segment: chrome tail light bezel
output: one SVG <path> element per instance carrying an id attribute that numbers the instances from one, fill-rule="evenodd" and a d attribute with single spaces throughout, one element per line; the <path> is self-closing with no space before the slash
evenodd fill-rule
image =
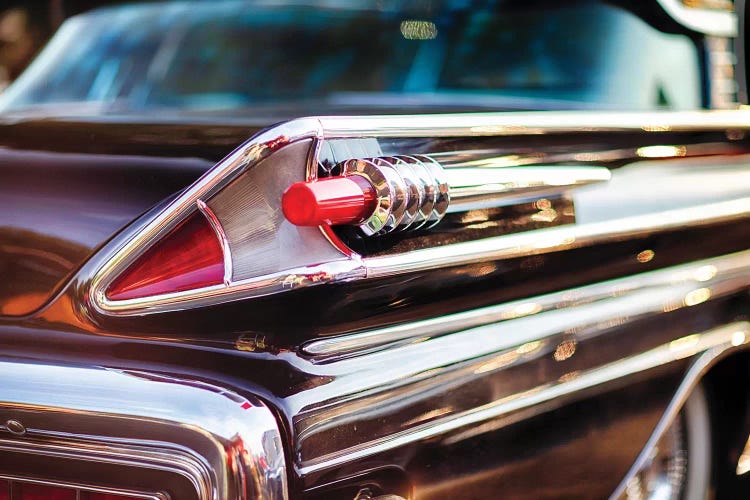
<path id="1" fill-rule="evenodd" d="M 331 226 L 325 225 L 297 233 L 289 232 L 301 249 L 308 246 L 324 250 L 305 255 L 299 254 L 292 266 L 281 263 L 277 269 L 257 275 L 238 275 L 226 269 L 224 284 L 131 300 L 113 301 L 106 297 L 105 291 L 112 280 L 140 255 L 186 217 L 198 210 L 204 213 L 211 210 L 211 199 L 244 174 L 253 171 L 263 160 L 276 158 L 284 148 L 297 144 L 308 144 L 298 172 L 288 175 L 287 186 L 299 181 L 313 181 L 318 178 L 321 146 L 335 139 L 409 139 L 470 138 L 613 132 L 658 134 L 672 132 L 745 130 L 750 122 L 750 112 L 743 110 L 646 113 L 550 112 L 461 114 L 443 115 L 303 118 L 263 131 L 238 148 L 162 209 L 140 221 L 104 249 L 104 263 L 95 271 L 88 295 L 93 310 L 104 315 L 137 315 L 179 310 L 272 294 L 305 286 L 406 273 L 449 265 L 462 265 L 489 259 L 506 258 L 510 247 L 515 248 L 514 255 L 525 252 L 531 244 L 534 253 L 554 251 L 610 237 L 613 228 L 570 226 L 537 231 L 532 234 L 509 235 L 421 250 L 407 254 L 365 258 L 347 247 Z M 716 208 L 717 217 L 731 217 L 747 211 L 729 203 Z M 660 222 L 672 225 L 683 216 L 675 213 Z M 375 155 L 353 152 L 351 159 L 384 156 L 375 151 Z M 280 212 L 280 196 L 268 210 Z M 235 255 L 225 255 L 225 266 L 231 266 Z M 539 246 L 539 238 L 558 243 Z M 681 215 L 694 218 L 692 212 Z M 228 246 L 225 239 L 223 243 L 226 253 Z"/>

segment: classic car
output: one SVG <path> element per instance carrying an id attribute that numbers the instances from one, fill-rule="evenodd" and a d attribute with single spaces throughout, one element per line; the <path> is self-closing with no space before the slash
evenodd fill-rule
<path id="1" fill-rule="evenodd" d="M 68 19 L 28 69 L 0 97 L 0 500 L 65 499 L 93 500 L 547 498 L 746 498 L 750 489 L 750 406 L 750 120 L 745 73 L 744 2 L 720 0 L 579 1 L 359 0 L 256 0 L 247 2 L 151 2 L 100 7 Z"/>

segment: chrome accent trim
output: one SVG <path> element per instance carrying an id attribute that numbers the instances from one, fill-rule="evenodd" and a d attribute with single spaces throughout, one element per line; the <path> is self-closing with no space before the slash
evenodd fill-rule
<path id="1" fill-rule="evenodd" d="M 213 211 L 204 201 L 199 199 L 196 203 L 199 210 L 208 221 L 215 233 L 221 245 L 224 259 L 224 285 L 228 287 L 231 282 L 233 266 L 232 261 L 231 251 L 227 237 L 224 231 L 223 227 Z"/>
<path id="2" fill-rule="evenodd" d="M 614 297 L 620 297 L 648 290 L 661 292 L 658 297 L 652 294 L 649 298 L 659 307 L 672 303 L 677 304 L 691 289 L 712 287 L 726 281 L 742 278 L 735 288 L 750 285 L 750 250 L 737 253 L 585 286 L 571 290 L 567 290 L 410 323 L 357 333 L 310 341 L 301 347 L 302 352 L 312 357 L 328 358 L 334 356 L 370 352 L 377 348 L 383 348 L 428 337 L 432 338 L 455 332 L 499 323 L 559 309 L 563 306 L 578 307 Z"/>
<path id="3" fill-rule="evenodd" d="M 747 129 L 750 122 L 750 109 L 728 110 L 658 112 L 585 112 L 551 111 L 496 113 L 470 113 L 419 115 L 330 116 L 318 118 L 322 134 L 328 139 L 370 137 L 408 138 L 427 137 L 478 137 L 483 136 L 544 135 L 552 133 L 611 132 L 620 131 L 683 132 L 705 130 Z"/>
<path id="4" fill-rule="evenodd" d="M 440 164 L 431 157 L 424 155 L 414 155 L 413 157 L 427 169 L 434 180 L 435 190 L 435 199 L 432 211 L 425 227 L 432 227 L 439 223 L 445 215 L 449 206 L 451 197 L 448 184 L 444 170 Z"/>
<path id="5" fill-rule="evenodd" d="M 398 156 L 346 160 L 340 164 L 342 175 L 360 175 L 372 185 L 377 193 L 378 205 L 370 218 L 359 226 L 365 235 L 383 234 L 397 229 L 418 228 L 424 225 L 435 226 L 448 213 L 462 212 L 520 203 L 541 196 L 560 196 L 574 188 L 609 181 L 613 176 L 608 168 L 595 166 L 545 166 L 499 167 L 494 165 L 494 158 L 488 158 L 446 167 L 428 155 Z"/>
<path id="6" fill-rule="evenodd" d="M 726 37 L 736 37 L 738 33 L 738 20 L 736 14 L 730 11 L 701 8 L 688 7 L 680 0 L 657 0 L 662 7 L 671 17 L 684 26 L 695 31 L 710 35 Z"/>
<path id="7" fill-rule="evenodd" d="M 679 228 L 685 226 L 698 227 L 747 218 L 750 214 L 750 198 L 741 198 L 735 200 L 624 218 L 611 221 L 556 227 L 453 244 L 448 246 L 417 250 L 397 255 L 362 258 L 367 271 L 367 278 L 377 278 L 446 267 L 470 264 L 487 260 L 497 260 L 562 251 L 622 239 L 643 236 L 656 232 Z"/>
<path id="8" fill-rule="evenodd" d="M 404 181 L 406 188 L 407 194 L 404 214 L 399 225 L 399 229 L 404 230 L 419 220 L 421 214 L 420 209 L 425 202 L 426 192 L 426 187 L 423 183 L 422 177 L 417 173 L 415 169 L 401 157 L 387 157 L 380 160 L 386 162 L 395 169 Z"/>
<path id="9" fill-rule="evenodd" d="M 391 210 L 382 228 L 383 233 L 393 231 L 401 225 L 404 218 L 407 214 L 407 204 L 410 202 L 408 198 L 410 191 L 406 182 L 395 167 L 385 160 L 381 158 L 376 158 L 371 161 L 381 172 L 387 180 L 387 184 L 391 195 Z"/>
<path id="10" fill-rule="evenodd" d="M 492 159 L 474 161 L 478 165 L 461 167 L 445 166 L 444 173 L 450 192 L 450 204 L 447 209 L 448 213 L 460 212 L 512 204 L 527 201 L 533 197 L 562 195 L 573 188 L 610 181 L 612 176 L 609 168 L 594 166 L 550 166 L 492 167 Z"/>
<path id="11" fill-rule="evenodd" d="M 83 434 L 73 435 L 69 434 L 61 438 L 60 432 L 46 432 L 39 430 L 39 434 L 49 440 L 49 444 L 37 440 L 21 441 L 8 440 L 0 438 L 0 451 L 7 453 L 14 452 L 37 456 L 41 459 L 56 458 L 91 461 L 115 465 L 156 470 L 181 476 L 190 482 L 199 498 L 210 499 L 213 490 L 211 473 L 200 459 L 178 448 L 172 449 L 167 448 L 159 449 L 159 443 L 141 443 L 131 440 L 134 445 L 121 444 L 117 442 L 110 442 Z"/>
<path id="12" fill-rule="evenodd" d="M 108 314 L 117 315 L 144 314 L 185 309 L 219 301 L 228 301 L 271 294 L 300 287 L 340 281 L 346 281 L 365 277 L 365 271 L 359 259 L 325 262 L 318 266 L 309 266 L 291 269 L 281 272 L 255 278 L 234 282 L 228 287 L 224 285 L 216 285 L 199 289 L 153 296 L 146 299 L 133 299 L 112 301 L 101 296 L 96 298 L 100 311 Z"/>
<path id="13" fill-rule="evenodd" d="M 397 206 L 404 207 L 405 188 L 398 191 L 394 190 L 394 183 L 395 172 L 390 172 L 368 159 L 354 159 L 345 161 L 341 167 L 343 175 L 357 175 L 368 181 L 374 188 L 377 200 L 376 208 L 372 215 L 359 225 L 360 230 L 366 235 L 373 235 L 386 229 L 393 211 Z"/>
<path id="14" fill-rule="evenodd" d="M 408 166 L 410 171 L 414 176 L 423 190 L 423 193 L 419 193 L 420 197 L 419 201 L 417 214 L 414 220 L 409 223 L 405 228 L 416 229 L 423 227 L 432 215 L 434 206 L 438 195 L 436 185 L 436 181 L 429 170 L 422 162 L 411 156 L 399 156 L 397 160 L 399 164 L 404 164 Z"/>
<path id="15" fill-rule="evenodd" d="M 418 228 L 424 225 L 431 228 L 445 216 L 450 200 L 449 186 L 442 166 L 430 157 L 423 155 L 405 156 L 381 157 L 345 160 L 339 164 L 342 176 L 359 175 L 368 181 L 374 188 L 378 202 L 374 211 L 369 218 L 358 226 L 366 236 L 389 233 L 397 229 Z"/>
<path id="16" fill-rule="evenodd" d="M 548 406 L 565 404 L 567 395 L 575 399 L 577 391 L 599 384 L 579 381 L 602 381 L 601 373 L 629 375 L 652 367 L 643 363 L 639 369 L 621 371 L 658 345 L 691 356 L 707 349 L 689 328 L 669 331 L 659 328 L 643 332 L 635 344 L 632 337 L 634 325 L 707 303 L 723 304 L 719 301 L 745 292 L 750 284 L 750 250 L 724 256 L 504 304 L 375 331 L 369 339 L 367 333 L 339 337 L 328 341 L 358 341 L 358 351 L 352 351 L 352 346 L 311 343 L 303 347 L 307 353 L 314 344 L 318 353 L 328 348 L 327 356 L 320 354 L 306 360 L 306 371 L 326 378 L 329 382 L 286 400 L 294 415 L 299 470 L 310 473 L 380 451 L 384 451 L 496 417 L 516 418 L 505 413 L 521 410 L 537 414 Z M 352 436 L 336 451 L 326 444 L 329 434 L 360 426 L 373 426 L 375 421 L 384 431 L 366 438 Z M 403 415 L 418 415 L 437 394 L 447 409 L 429 423 L 399 420 Z M 488 422 L 461 432 L 481 432 L 497 423 Z M 478 398 L 467 404 L 462 394 L 474 388 Z M 557 350 L 566 345 L 574 349 L 560 358 Z M 332 356 L 330 348 L 346 347 Z M 563 365 L 573 353 L 577 353 L 571 364 Z M 390 418 L 398 407 L 399 419 Z M 738 344 L 736 336 L 728 340 Z"/>
<path id="17" fill-rule="evenodd" d="M 150 494 L 132 490 L 125 490 L 105 488 L 78 483 L 71 483 L 21 476 L 9 475 L 0 473 L 0 480 L 12 481 L 64 488 L 69 489 L 75 489 L 90 492 L 133 497 L 148 500 L 170 500 L 169 497 L 159 493 L 155 494 Z"/>
<path id="18" fill-rule="evenodd" d="M 701 379 L 717 361 L 732 351 L 746 347 L 750 338 L 750 323 L 742 322 L 726 326 L 720 330 L 729 334 L 728 338 L 724 342 L 706 349 L 692 364 L 683 379 L 675 394 L 646 444 L 626 475 L 615 490 L 609 497 L 613 500 L 623 495 L 629 481 L 643 468 L 654 448 L 676 417 L 694 389 Z"/>
<path id="19" fill-rule="evenodd" d="M 750 322 L 738 322 L 708 331 L 679 338 L 650 350 L 579 374 L 571 380 L 551 382 L 534 390 L 508 397 L 410 430 L 353 448 L 344 450 L 340 454 L 322 457 L 298 468 L 299 473 L 304 475 L 338 466 L 362 458 L 406 445 L 421 440 L 434 437 L 526 408 L 539 405 L 629 376 L 698 354 L 702 354 L 690 372 L 703 373 L 713 361 L 725 353 L 747 345 L 750 338 Z M 743 333 L 742 341 L 738 342 L 737 332 Z"/>
<path id="20" fill-rule="evenodd" d="M 165 234 L 194 209 L 197 199 L 208 200 L 243 172 L 282 147 L 303 140 L 313 139 L 313 149 L 320 140 L 369 137 L 463 137 L 529 135 L 569 132 L 645 131 L 653 133 L 672 131 L 746 130 L 750 121 L 750 110 L 699 111 L 642 113 L 541 112 L 301 118 L 261 132 L 220 162 L 151 219 L 139 224 L 109 244 L 102 253 L 109 256 L 102 265 L 92 269 L 94 275 L 88 291 L 90 305 L 95 313 L 117 315 L 136 315 L 175 310 L 277 293 L 289 288 L 410 272 L 427 268 L 411 261 L 412 257 L 368 259 L 368 270 L 357 255 L 348 251 L 333 233 L 324 229 L 320 234 L 341 254 L 341 260 L 327 261 L 248 279 L 236 283 L 125 301 L 109 301 L 104 294 L 107 285 L 151 244 Z M 444 258 L 448 248 L 437 249 L 437 254 L 417 253 L 411 255 L 429 256 L 434 265 L 453 265 L 509 254 L 503 239 L 496 238 L 483 241 L 458 244 L 449 248 L 459 257 L 456 261 Z M 617 231 L 604 230 L 601 226 L 572 229 L 572 236 L 581 235 L 590 245 L 597 230 L 605 239 L 672 226 L 644 218 L 626 220 L 630 226 Z M 564 232 L 552 233 L 539 231 L 532 234 L 547 237 L 567 236 Z M 750 214 L 747 210 L 735 210 L 732 215 L 737 218 Z M 690 223 L 701 218 L 690 214 L 681 223 Z M 311 166 L 317 162 L 309 161 L 307 175 L 311 176 Z M 646 226 L 642 228 L 632 227 L 637 222 Z M 568 248 L 561 244 L 558 249 Z"/>
<path id="21" fill-rule="evenodd" d="M 200 498 L 288 498 L 287 477 L 281 434 L 274 415 L 262 402 L 246 398 L 230 390 L 203 382 L 140 371 L 121 371 L 101 368 L 0 361 L 0 373 L 4 381 L 0 394 L 0 413 L 23 420 L 28 428 L 24 436 L 0 440 L 0 448 L 49 456 L 54 455 L 156 468 L 182 475 L 192 481 Z"/>

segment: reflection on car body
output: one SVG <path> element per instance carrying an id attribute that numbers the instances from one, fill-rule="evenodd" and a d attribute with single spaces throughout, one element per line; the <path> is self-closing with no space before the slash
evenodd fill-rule
<path id="1" fill-rule="evenodd" d="M 647 2 L 555 1 L 253 1 L 128 3 L 94 10 L 69 19 L 26 72 L 0 98 L 0 272 L 0 374 L 0 498 L 176 499 L 239 498 L 737 498 L 748 490 L 748 320 L 750 188 L 750 112 L 739 107 L 745 98 L 744 2 L 657 0 Z"/>

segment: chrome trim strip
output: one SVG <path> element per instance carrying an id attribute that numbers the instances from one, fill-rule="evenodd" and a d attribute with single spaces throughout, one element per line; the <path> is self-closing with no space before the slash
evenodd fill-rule
<path id="1" fill-rule="evenodd" d="M 492 167 L 492 159 L 477 161 L 478 166 L 446 167 L 444 173 L 450 191 L 450 203 L 446 212 L 451 213 L 518 203 L 533 197 L 562 195 L 574 188 L 609 181 L 612 175 L 608 168 L 592 166 L 543 166 L 539 165 L 519 167 Z"/>
<path id="2" fill-rule="evenodd" d="M 224 259 L 224 285 L 228 287 L 231 282 L 233 268 L 231 251 L 227 237 L 224 231 L 223 227 L 213 211 L 204 201 L 199 199 L 196 203 L 199 210 L 208 221 L 215 233 L 221 245 Z"/>
<path id="3" fill-rule="evenodd" d="M 357 255 L 346 250 L 330 230 L 321 232 L 329 243 L 341 253 L 341 260 L 324 262 L 220 286 L 125 301 L 109 301 L 104 293 L 108 283 L 154 241 L 159 239 L 194 209 L 198 199 L 208 199 L 246 170 L 283 147 L 299 141 L 313 139 L 311 156 L 321 139 L 372 137 L 462 137 L 526 135 L 618 131 L 674 132 L 678 131 L 743 130 L 750 128 L 750 110 L 638 113 L 542 112 L 304 118 L 291 121 L 260 133 L 214 167 L 152 219 L 111 242 L 104 251 L 110 256 L 102 266 L 92 270 L 94 275 L 88 292 L 90 305 L 98 313 L 120 315 L 144 314 L 174 310 L 275 293 L 295 287 L 404 273 L 426 268 L 413 260 L 415 255 L 430 258 L 433 266 L 496 258 L 509 252 L 505 240 L 495 239 L 450 246 L 450 252 L 469 252 L 455 261 L 447 258 L 448 246 L 431 253 L 426 250 L 403 257 L 368 259 L 369 270 L 364 268 Z M 627 227 L 611 232 L 598 226 L 574 230 L 572 236 L 591 244 L 597 231 L 607 238 L 623 236 L 636 232 L 650 231 L 669 226 L 645 218 L 625 220 L 630 223 L 647 224 L 645 228 Z M 569 237 L 565 232 L 533 232 L 534 237 Z M 733 209 L 732 213 L 718 214 L 718 218 L 741 217 L 748 211 Z M 694 212 L 682 222 L 674 218 L 673 223 L 690 223 L 699 218 Z M 529 242 L 518 236 L 511 236 L 511 241 Z M 314 162 L 310 160 L 306 168 L 309 177 Z M 566 248 L 563 242 L 558 242 L 558 249 Z"/>
<path id="4" fill-rule="evenodd" d="M 82 491 L 140 498 L 148 500 L 170 500 L 169 497 L 159 493 L 155 494 L 150 494 L 129 490 L 122 490 L 109 488 L 105 488 L 76 483 L 70 483 L 57 481 L 37 479 L 29 477 L 9 475 L 0 473 L 0 480 L 12 481 L 64 488 L 82 490 Z"/>
<path id="5" fill-rule="evenodd" d="M 35 435 L 45 436 L 49 443 L 36 441 L 22 442 L 0 438 L 0 450 L 4 452 L 15 452 L 38 456 L 40 459 L 53 458 L 74 459 L 122 466 L 151 469 L 178 475 L 188 480 L 201 500 L 211 498 L 211 493 L 215 487 L 207 464 L 179 447 L 159 449 L 160 444 L 155 442 L 135 444 L 135 440 L 130 440 L 133 445 L 108 442 L 102 439 L 97 439 L 93 436 L 64 434 L 59 432 L 34 429 Z"/>
<path id="6" fill-rule="evenodd" d="M 24 452 L 101 461 L 166 470 L 191 479 L 201 499 L 218 498 L 263 498 L 276 499 L 288 497 L 286 470 L 281 434 L 272 412 L 260 401 L 250 400 L 224 388 L 206 383 L 146 372 L 128 372 L 92 367 L 63 366 L 0 360 L 0 375 L 4 382 L 0 395 L 0 413 L 23 424 L 27 432 L 10 440 L 0 438 L 0 446 Z"/>
<path id="7" fill-rule="evenodd" d="M 377 278 L 446 267 L 463 265 L 489 260 L 497 260 L 562 251 L 622 239 L 644 236 L 653 233 L 687 226 L 698 227 L 743 219 L 750 216 L 750 197 L 729 201 L 618 219 L 611 221 L 556 227 L 453 244 L 448 246 L 417 250 L 407 253 L 389 256 L 362 258 L 368 278 Z"/>
<path id="8" fill-rule="evenodd" d="M 676 361 L 702 353 L 698 365 L 702 371 L 722 354 L 747 344 L 750 339 L 750 322 L 738 322 L 705 332 L 680 338 L 640 354 L 635 355 L 610 364 L 581 373 L 571 380 L 556 383 L 552 382 L 531 391 L 498 400 L 480 407 L 382 439 L 351 449 L 343 450 L 341 454 L 326 456 L 298 468 L 299 473 L 304 475 L 338 466 L 352 461 L 456 430 L 462 427 L 486 421 L 519 410 L 544 403 Z"/>
<path id="9" fill-rule="evenodd" d="M 420 321 L 357 333 L 310 341 L 302 346 L 302 352 L 314 358 L 326 358 L 348 354 L 367 353 L 377 348 L 382 348 L 427 337 L 431 338 L 463 330 L 495 324 L 560 309 L 562 305 L 566 307 L 578 307 L 614 297 L 622 297 L 648 290 L 660 290 L 665 292 L 655 300 L 659 306 L 669 303 L 678 304 L 687 292 L 696 288 L 714 287 L 728 280 L 740 279 L 738 286 L 750 285 L 750 251 L 737 253 L 585 286 L 572 290 L 567 290 Z"/>
<path id="10" fill-rule="evenodd" d="M 612 132 L 622 131 L 671 132 L 685 132 L 703 130 L 749 129 L 750 109 L 728 110 L 658 112 L 583 112 L 553 111 L 486 113 L 470 113 L 418 115 L 330 116 L 318 118 L 322 134 L 328 139 L 368 137 L 410 138 L 429 137 L 473 137 L 486 136 L 543 135 L 555 133 Z"/>
<path id="11" fill-rule="evenodd" d="M 567 384 L 572 377 L 598 381 L 592 374 L 608 373 L 658 345 L 670 345 L 672 350 L 700 344 L 685 322 L 682 330 L 666 331 L 661 327 L 642 332 L 634 343 L 634 326 L 662 317 L 686 318 L 677 311 L 710 303 L 724 309 L 721 300 L 744 292 L 750 285 L 750 250 L 738 253 L 523 300 L 410 324 L 326 340 L 333 341 L 357 341 L 351 344 L 310 343 L 303 348 L 308 355 L 312 344 L 316 347 L 313 358 L 296 358 L 307 363 L 305 371 L 325 378 L 329 382 L 286 399 L 294 417 L 299 469 L 305 472 L 313 472 L 370 454 L 372 450 L 390 449 L 465 425 L 519 410 L 538 412 L 553 403 L 548 398 L 536 399 L 539 394 L 551 397 L 571 396 L 582 387 L 563 385 L 571 390 L 556 388 L 561 383 Z M 366 438 L 352 436 L 335 451 L 325 441 L 332 433 L 375 424 L 386 430 Z M 422 424 L 417 416 L 437 396 L 446 409 L 437 420 Z M 466 391 L 474 391 L 477 399 L 467 404 Z M 403 414 L 417 418 L 404 423 Z M 567 354 L 557 351 L 567 346 L 572 349 Z M 714 321 L 721 323 L 721 312 Z"/>
<path id="12" fill-rule="evenodd" d="M 731 11 L 691 7 L 686 6 L 681 0 L 657 0 L 664 10 L 674 19 L 689 29 L 710 35 L 726 37 L 736 37 L 738 34 L 738 20 L 736 14 Z"/>
<path id="13" fill-rule="evenodd" d="M 365 277 L 365 270 L 360 260 L 353 257 L 349 260 L 327 262 L 320 265 L 296 268 L 256 278 L 233 282 L 230 287 L 223 285 L 216 285 L 199 289 L 153 296 L 146 299 L 133 299 L 114 301 L 105 298 L 101 291 L 97 291 L 96 302 L 100 311 L 115 315 L 147 314 L 157 312 L 181 310 L 221 301 L 228 301 L 251 297 L 258 297 L 306 286 L 351 280 Z"/>

